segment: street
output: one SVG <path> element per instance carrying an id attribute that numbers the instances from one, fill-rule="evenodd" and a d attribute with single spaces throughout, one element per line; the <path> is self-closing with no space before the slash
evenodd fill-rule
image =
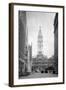
<path id="1" fill-rule="evenodd" d="M 47 78 L 52 77 L 57 77 L 58 75 L 57 74 L 47 73 L 31 73 L 30 75 L 26 76 L 22 76 L 21 79 L 25 79 L 32 78 L 42 78 L 45 77 L 43 78 L 49 77 Z"/>

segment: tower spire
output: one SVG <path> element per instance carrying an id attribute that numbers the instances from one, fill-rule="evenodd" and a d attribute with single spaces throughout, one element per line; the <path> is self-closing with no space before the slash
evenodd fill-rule
<path id="1" fill-rule="evenodd" d="M 41 26 L 39 27 L 38 38 L 38 53 L 42 53 L 43 45 L 43 38 L 41 30 Z"/>

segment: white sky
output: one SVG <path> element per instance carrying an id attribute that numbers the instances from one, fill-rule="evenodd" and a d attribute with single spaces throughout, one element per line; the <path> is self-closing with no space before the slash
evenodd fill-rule
<path id="1" fill-rule="evenodd" d="M 38 48 L 37 43 L 38 37 L 38 33 L 41 25 L 41 29 L 43 37 L 43 54 L 47 56 L 48 58 L 52 56 L 54 53 L 54 25 L 53 27 L 54 21 L 55 13 L 40 12 L 27 12 L 27 22 L 28 36 L 28 43 L 31 44 L 32 42 L 32 56 L 36 56 L 37 54 L 38 49 L 37 51 Z"/>

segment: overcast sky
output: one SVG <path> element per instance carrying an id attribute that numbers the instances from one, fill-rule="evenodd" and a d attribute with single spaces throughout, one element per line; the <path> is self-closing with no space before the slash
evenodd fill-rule
<path id="1" fill-rule="evenodd" d="M 48 58 L 52 56 L 53 56 L 54 52 L 54 25 L 53 27 L 54 21 L 55 13 L 51 13 L 41 12 L 27 12 L 27 22 L 28 36 L 28 43 L 31 44 L 32 42 L 32 56 L 36 56 L 37 54 L 38 48 L 37 44 L 38 46 L 37 42 L 38 38 L 38 33 L 41 25 L 41 30 L 43 37 L 43 54 L 47 56 Z"/>

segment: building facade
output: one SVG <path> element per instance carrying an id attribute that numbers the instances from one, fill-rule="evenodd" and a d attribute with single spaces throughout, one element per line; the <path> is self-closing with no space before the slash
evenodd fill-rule
<path id="1" fill-rule="evenodd" d="M 38 51 L 37 49 L 38 52 L 36 57 L 34 58 L 32 58 L 32 71 L 36 72 L 45 73 L 55 73 L 54 62 L 54 56 L 52 56 L 52 57 L 48 59 L 47 56 L 44 55 L 42 49 L 43 51 L 43 38 L 41 30 L 41 29 L 40 27 L 38 34 L 38 45 L 37 43 L 38 47 Z"/>
<path id="2" fill-rule="evenodd" d="M 27 44 L 28 44 L 28 43 L 27 39 L 28 40 L 27 36 L 28 32 L 27 34 L 26 23 L 26 12 L 24 11 L 19 11 L 19 77 L 23 76 L 28 75 L 29 71 L 30 73 L 29 66 L 29 60 L 31 59 L 28 59 L 28 56 L 30 52 L 29 48 Z"/>
<path id="3" fill-rule="evenodd" d="M 54 57 L 55 63 L 54 64 L 57 75 L 58 73 L 58 13 L 56 13 L 54 21 Z"/>

